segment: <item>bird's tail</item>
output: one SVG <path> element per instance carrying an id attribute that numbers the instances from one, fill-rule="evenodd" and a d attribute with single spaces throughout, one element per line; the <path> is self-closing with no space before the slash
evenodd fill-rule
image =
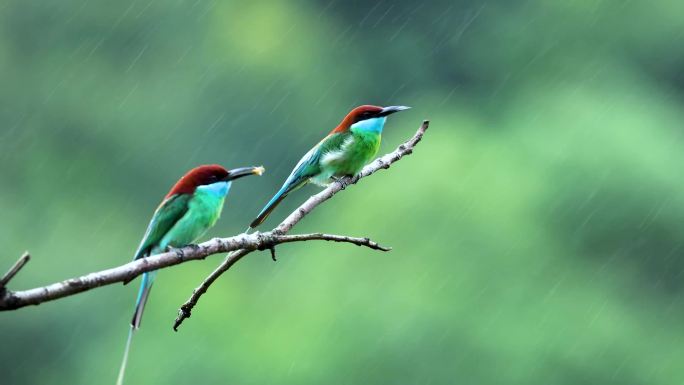
<path id="1" fill-rule="evenodd" d="M 131 322 L 123 357 L 116 384 L 118 385 L 122 385 L 132 339 L 134 332 L 140 327 L 143 311 L 151 289 L 156 272 L 151 272 L 143 273 L 140 289 L 136 300 L 135 311 Z"/>
<path id="2" fill-rule="evenodd" d="M 260 225 L 270 214 L 277 206 L 287 195 L 292 189 L 288 188 L 291 186 L 284 185 L 273 197 L 266 205 L 255 219 L 251 222 L 249 229 L 253 229 Z"/>
<path id="3" fill-rule="evenodd" d="M 156 272 L 145 272 L 142 277 L 142 281 L 136 301 L 135 310 L 133 317 L 131 321 L 131 327 L 134 329 L 138 329 L 140 326 L 143 313 L 153 282 Z"/>
<path id="4" fill-rule="evenodd" d="M 123 358 L 119 373 L 117 379 L 116 385 L 122 385 L 125 371 L 127 365 L 128 355 L 130 348 L 133 335 L 135 330 L 131 324 L 128 335 L 127 340 L 125 347 Z"/>

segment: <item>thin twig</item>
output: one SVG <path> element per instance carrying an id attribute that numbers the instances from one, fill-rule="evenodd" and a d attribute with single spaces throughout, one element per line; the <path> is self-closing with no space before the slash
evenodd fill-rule
<path id="1" fill-rule="evenodd" d="M 358 238 L 352 237 L 318 233 L 313 233 L 309 234 L 289 235 L 280 237 L 281 243 L 284 243 L 306 241 L 313 240 L 322 240 L 336 242 L 352 243 L 358 246 L 364 246 L 373 249 L 387 252 L 392 250 L 391 247 L 384 247 L 373 241 L 368 238 Z"/>
<path id="2" fill-rule="evenodd" d="M 22 255 L 14 264 L 5 274 L 0 280 L 0 290 L 3 290 L 7 284 L 26 264 L 30 259 L 30 254 L 26 250 Z"/>
<path id="3" fill-rule="evenodd" d="M 353 177 L 343 178 L 333 183 L 322 191 L 312 196 L 294 211 L 274 229 L 268 233 L 283 234 L 288 232 L 305 216 L 322 203 L 328 200 L 338 192 L 381 169 L 388 169 L 391 164 L 412 153 L 414 148 L 421 140 L 429 125 L 429 120 L 424 120 L 413 137 L 399 146 L 394 151 L 379 158 L 363 168 L 359 174 Z M 175 331 L 185 319 L 190 317 L 192 310 L 196 305 L 200 297 L 205 294 L 215 280 L 243 257 L 254 250 L 239 250 L 227 256 L 225 260 L 195 289 L 190 297 L 181 307 L 174 324 Z M 275 259 L 275 252 L 271 252 L 274 259 Z"/>
<path id="4" fill-rule="evenodd" d="M 180 307 L 178 315 L 174 322 L 173 328 L 176 332 L 183 321 L 191 316 L 191 312 L 199 299 L 207 290 L 211 284 L 235 263 L 251 252 L 250 250 L 242 249 L 230 253 L 224 260 L 202 283 L 202 284 L 193 291 L 191 298 Z"/>

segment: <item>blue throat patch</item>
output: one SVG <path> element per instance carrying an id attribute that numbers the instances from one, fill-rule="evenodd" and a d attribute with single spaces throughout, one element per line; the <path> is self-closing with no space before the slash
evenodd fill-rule
<path id="1" fill-rule="evenodd" d="M 380 117 L 378 118 L 374 118 L 361 121 L 351 125 L 350 129 L 354 132 L 355 131 L 367 132 L 382 133 L 383 128 L 386 121 L 387 117 Z"/>
<path id="2" fill-rule="evenodd" d="M 227 195 L 231 186 L 231 182 L 222 181 L 206 185 L 204 185 L 197 187 L 197 190 L 214 195 L 219 197 L 223 197 Z"/>

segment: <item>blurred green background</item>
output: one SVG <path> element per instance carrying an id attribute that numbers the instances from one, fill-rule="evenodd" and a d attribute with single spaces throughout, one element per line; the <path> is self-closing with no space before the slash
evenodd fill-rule
<path id="1" fill-rule="evenodd" d="M 250 255 L 213 286 L 177 334 L 170 329 L 179 306 L 222 256 L 161 271 L 141 329 L 133 343 L 126 384 L 667 384 L 684 383 L 684 259 L 684 179 L 682 175 L 684 132 L 684 3 L 673 1 L 453 1 L 315 2 L 96 0 L 53 1 L 7 0 L 0 2 L 0 267 L 4 271 L 27 248 L 35 258 L 10 285 L 12 289 L 30 288 L 128 262 L 157 203 L 181 174 L 200 163 L 220 163 L 228 167 L 264 164 L 268 174 L 235 183 L 220 222 L 208 236 L 228 236 L 242 231 L 291 170 L 296 161 L 356 104 L 409 105 L 414 109 L 390 117 L 384 133 L 383 154 L 412 135 L 425 117 L 432 121 L 431 129 L 412 156 L 337 196 L 299 223 L 294 232 L 320 231 L 370 237 L 395 249 L 386 254 L 342 244 L 300 243 L 280 247 L 277 264 L 264 252 Z M 114 285 L 47 304 L 0 314 L 0 381 L 4 384 L 114 384 L 138 287 Z M 270 228 L 317 189 L 311 186 L 291 195 L 265 224 Z"/>

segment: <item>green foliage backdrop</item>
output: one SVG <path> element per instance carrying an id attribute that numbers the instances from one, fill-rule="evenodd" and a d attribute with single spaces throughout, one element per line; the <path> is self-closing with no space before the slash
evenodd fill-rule
<path id="1" fill-rule="evenodd" d="M 432 119 L 431 129 L 413 156 L 335 197 L 304 220 L 296 229 L 368 236 L 395 249 L 387 255 L 345 245 L 310 243 L 281 246 L 277 264 L 265 253 L 250 255 L 214 285 L 178 334 L 170 329 L 178 307 L 221 257 L 161 271 L 141 331 L 133 342 L 127 384 L 619 384 L 670 385 L 684 381 L 683 289 L 684 145 L 683 2 L 669 1 L 576 0 L 565 2 L 534 0 L 390 2 L 283 1 L 7 0 L 0 2 L 0 266 L 6 268 L 27 248 L 35 258 L 11 285 L 18 290 L 129 262 L 152 212 L 172 183 L 191 166 L 212 162 L 229 167 L 264 164 L 268 174 L 235 184 L 221 221 L 210 236 L 231 235 L 243 230 L 305 151 L 331 129 L 352 106 L 365 103 L 411 105 L 413 109 L 390 118 L 382 151 L 391 149 L 414 132 L 423 118 Z M 4 384 L 114 384 L 137 286 L 115 285 L 33 308 L 0 314 L 0 381 Z M 271 225 L 317 189 L 308 188 L 288 198 L 265 225 Z"/>

